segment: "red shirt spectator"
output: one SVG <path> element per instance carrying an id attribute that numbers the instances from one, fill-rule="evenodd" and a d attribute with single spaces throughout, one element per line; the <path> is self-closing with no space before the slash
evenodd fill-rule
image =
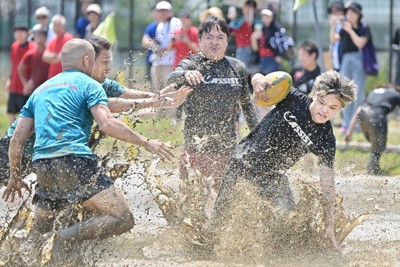
<path id="1" fill-rule="evenodd" d="M 53 30 L 56 35 L 48 44 L 46 49 L 43 55 L 43 60 L 51 65 L 50 66 L 48 74 L 48 79 L 56 75 L 62 71 L 61 58 L 61 51 L 64 44 L 69 40 L 73 39 L 73 35 L 65 31 L 66 20 L 64 16 L 58 14 L 53 16 L 52 20 Z"/>
<path id="2" fill-rule="evenodd" d="M 193 54 L 197 53 L 199 40 L 198 39 L 198 31 L 197 27 L 192 26 L 188 31 L 180 30 L 174 33 L 174 36 L 172 44 L 172 48 L 175 49 L 176 53 L 175 54 L 175 58 L 174 67 L 176 67 L 181 60 L 190 55 Z"/>
<path id="3" fill-rule="evenodd" d="M 34 32 L 34 39 L 35 47 L 31 48 L 23 57 L 18 67 L 19 76 L 24 88 L 24 95 L 28 96 L 40 85 L 47 80 L 48 72 L 49 68 L 49 64 L 43 61 L 42 57 L 45 49 L 45 45 L 47 40 L 47 33 L 45 29 L 41 29 Z"/>
<path id="4" fill-rule="evenodd" d="M 17 41 L 16 41 L 12 44 L 10 54 L 10 61 L 12 64 L 11 74 L 10 79 L 10 83 L 8 89 L 9 93 L 19 94 L 23 95 L 23 85 L 19 77 L 18 72 L 18 66 L 25 53 L 30 49 L 34 47 L 34 44 L 30 42 L 26 42 L 22 44 L 21 44 Z"/>
<path id="5" fill-rule="evenodd" d="M 248 21 L 243 21 L 243 22 L 240 27 L 236 29 L 232 28 L 231 29 L 233 35 L 234 33 L 235 37 L 235 41 L 236 47 L 249 47 L 251 44 L 250 37 L 253 32 L 252 25 L 247 22 Z"/>
<path id="6" fill-rule="evenodd" d="M 73 35 L 67 32 L 65 32 L 62 37 L 57 36 L 52 39 L 49 43 L 46 49 L 46 51 L 57 54 L 60 54 L 63 46 L 66 42 L 72 39 L 73 39 Z M 62 67 L 61 62 L 57 62 L 59 63 L 54 63 L 50 64 L 50 67 L 48 73 L 48 79 L 56 75 L 62 71 Z"/>
<path id="7" fill-rule="evenodd" d="M 172 39 L 168 49 L 174 49 L 175 53 L 174 68 L 178 65 L 181 60 L 188 56 L 192 54 L 197 54 L 199 45 L 198 32 L 198 28 L 192 25 L 191 17 L 189 11 L 181 11 L 179 17 L 182 23 L 182 29 L 175 31 Z"/>

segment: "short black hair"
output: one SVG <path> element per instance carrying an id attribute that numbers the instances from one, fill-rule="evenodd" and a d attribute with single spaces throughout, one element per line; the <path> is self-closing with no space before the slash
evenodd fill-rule
<path id="1" fill-rule="evenodd" d="M 14 32 L 18 30 L 28 32 L 29 30 L 27 26 L 23 25 L 15 25 L 13 28 L 13 30 Z"/>
<path id="2" fill-rule="evenodd" d="M 198 37 L 201 38 L 201 36 L 205 33 L 209 33 L 211 30 L 213 26 L 215 26 L 219 27 L 220 30 L 226 34 L 229 39 L 230 33 L 229 26 L 226 21 L 222 18 L 211 15 L 199 26 Z"/>
<path id="3" fill-rule="evenodd" d="M 91 43 L 95 51 L 96 57 L 96 59 L 98 55 L 101 50 L 110 50 L 112 46 L 112 45 L 109 41 L 104 38 L 92 35 L 85 39 Z"/>
<path id="4" fill-rule="evenodd" d="M 329 5 L 329 6 L 327 10 L 329 15 L 330 14 L 332 13 L 333 9 L 342 10 L 343 12 L 345 11 L 345 7 L 343 2 L 339 1 L 335 1 L 333 2 Z"/>
<path id="5" fill-rule="evenodd" d="M 244 5 L 251 6 L 255 9 L 257 9 L 257 2 L 254 0 L 248 0 L 244 3 L 246 4 Z"/>
<path id="6" fill-rule="evenodd" d="M 299 48 L 301 48 L 305 50 L 309 54 L 315 53 L 316 54 L 316 58 L 314 59 L 318 59 L 319 53 L 317 44 L 313 41 L 309 40 L 307 40 L 300 44 Z"/>

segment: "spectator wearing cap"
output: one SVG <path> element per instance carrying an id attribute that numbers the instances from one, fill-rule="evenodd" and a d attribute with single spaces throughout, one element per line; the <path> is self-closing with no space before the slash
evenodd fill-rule
<path id="1" fill-rule="evenodd" d="M 262 24 L 255 24 L 255 31 L 251 35 L 251 46 L 252 50 L 258 53 L 259 57 L 259 71 L 265 75 L 272 72 L 280 70 L 282 68 L 281 64 L 282 58 L 274 52 L 273 48 L 271 47 L 270 40 L 282 27 L 275 19 L 275 16 L 272 10 L 268 9 L 264 9 L 260 11 L 261 20 Z M 257 100 L 255 103 L 258 119 L 260 120 L 270 111 L 272 107 L 265 107 L 258 105 Z"/>
<path id="2" fill-rule="evenodd" d="M 77 38 L 81 38 L 84 39 L 86 34 L 86 28 L 89 24 L 90 23 L 86 15 L 86 11 L 87 7 L 91 4 L 93 0 L 80 0 L 80 10 L 82 15 L 80 16 L 76 22 L 75 27 L 75 35 Z"/>
<path id="3" fill-rule="evenodd" d="M 156 30 L 156 34 L 153 42 L 152 43 L 152 49 L 153 53 L 151 57 L 152 65 L 151 69 L 152 89 L 153 93 L 159 92 L 161 88 L 165 86 L 167 82 L 167 78 L 169 74 L 173 69 L 173 67 L 175 60 L 175 50 L 168 50 L 170 43 L 175 32 L 181 29 L 182 25 L 181 21 L 177 18 L 173 16 L 172 10 L 172 6 L 169 2 L 165 1 L 157 2 L 155 9 L 160 20 L 157 26 Z"/>
<path id="4" fill-rule="evenodd" d="M 48 8 L 44 6 L 43 6 L 36 9 L 35 14 L 35 18 L 38 23 L 32 27 L 31 32 L 32 32 L 31 37 L 33 37 L 33 32 L 34 32 L 40 29 L 44 29 L 47 33 L 47 38 L 46 43 L 50 43 L 48 42 L 54 37 L 54 33 L 51 27 L 49 27 L 50 12 Z"/>
<path id="5" fill-rule="evenodd" d="M 66 24 L 66 20 L 64 16 L 58 14 L 53 16 L 51 24 L 52 24 L 53 29 L 56 36 L 48 43 L 45 51 L 43 54 L 43 61 L 44 61 L 50 64 L 48 75 L 48 79 L 56 75 L 62 71 L 61 58 L 61 51 L 64 44 L 69 40 L 73 39 L 73 35 L 65 30 Z"/>
<path id="6" fill-rule="evenodd" d="M 11 72 L 10 78 L 7 80 L 6 87 L 9 94 L 8 96 L 7 109 L 8 121 L 10 126 L 14 122 L 16 118 L 16 114 L 19 113 L 23 106 L 26 102 L 28 97 L 23 94 L 23 85 L 20 79 L 18 72 L 18 66 L 25 53 L 30 49 L 34 47 L 33 43 L 28 41 L 28 28 L 25 26 L 19 25 L 14 28 L 14 41 L 11 46 L 10 54 Z"/>
<path id="7" fill-rule="evenodd" d="M 339 33 L 335 33 L 333 37 L 335 41 L 340 40 L 343 42 L 343 56 L 340 69 L 341 73 L 348 78 L 354 80 L 357 86 L 357 93 L 356 100 L 345 107 L 343 113 L 342 126 L 340 130 L 342 133 L 346 133 L 353 115 L 360 104 L 365 101 L 366 95 L 365 89 L 366 83 L 366 74 L 363 67 L 363 61 L 361 49 L 365 46 L 370 38 L 372 38 L 369 26 L 361 23 L 362 15 L 362 6 L 356 2 L 349 2 L 345 4 L 345 19 L 342 28 Z"/>
<path id="8" fill-rule="evenodd" d="M 264 9 L 260 11 L 262 23 L 261 30 L 258 30 L 259 26 L 257 24 L 256 28 L 257 30 L 251 35 L 251 39 L 252 49 L 259 52 L 260 60 L 260 72 L 265 75 L 272 72 L 280 70 L 282 68 L 281 65 L 282 58 L 274 52 L 273 48 L 271 47 L 270 40 L 282 27 L 275 19 L 275 15 L 272 10 L 268 9 Z"/>
<path id="9" fill-rule="evenodd" d="M 257 10 L 257 5 L 256 1 L 252 0 L 247 0 L 242 8 L 243 15 L 239 18 L 235 19 L 231 17 L 232 20 L 229 25 L 231 29 L 231 35 L 235 37 L 236 53 L 236 58 L 244 63 L 250 75 L 259 71 L 255 67 L 254 62 L 251 62 L 251 36 L 254 31 L 255 19 L 254 20 Z"/>
<path id="10" fill-rule="evenodd" d="M 88 37 L 93 34 L 93 33 L 96 29 L 100 23 L 100 19 L 102 14 L 102 10 L 99 4 L 89 4 L 86 10 L 86 14 L 89 21 L 89 23 L 86 28 L 86 33 L 85 37 Z"/>
<path id="11" fill-rule="evenodd" d="M 341 70 L 340 69 L 340 63 L 342 59 L 343 51 L 343 43 L 339 40 L 334 40 L 334 34 L 339 33 L 342 28 L 343 23 L 345 18 L 345 12 L 344 5 L 341 1 L 332 2 L 328 8 L 328 14 L 330 14 L 330 47 L 332 63 L 332 68 L 337 71 Z"/>
<path id="12" fill-rule="evenodd" d="M 181 60 L 190 55 L 198 53 L 199 44 L 198 33 L 198 28 L 192 25 L 192 22 L 190 14 L 188 11 L 182 11 L 179 16 L 182 23 L 182 29 L 177 30 L 174 34 L 171 42 L 169 48 L 175 50 L 175 54 L 174 69 Z"/>
<path id="13" fill-rule="evenodd" d="M 47 80 L 48 72 L 49 68 L 49 64 L 43 61 L 42 57 L 44 52 L 46 48 L 47 32 L 43 29 L 39 29 L 33 33 L 34 37 L 34 42 L 35 46 L 26 52 L 22 58 L 19 64 L 18 69 L 19 76 L 21 81 L 23 85 L 23 94 L 26 96 L 30 96 L 33 91 L 44 82 Z"/>

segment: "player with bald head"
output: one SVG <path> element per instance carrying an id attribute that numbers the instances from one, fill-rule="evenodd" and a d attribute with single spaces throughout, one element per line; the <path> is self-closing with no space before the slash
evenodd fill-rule
<path id="1" fill-rule="evenodd" d="M 3 199 L 14 201 L 16 193 L 20 198 L 22 189 L 31 190 L 22 179 L 20 172 L 20 161 L 25 141 L 34 129 L 36 136 L 32 162 L 37 178 L 37 183 L 33 199 L 34 209 L 34 227 L 29 241 L 36 240 L 53 229 L 53 223 L 59 211 L 70 205 L 81 204 L 94 214 L 90 219 L 63 229 L 56 229 L 56 252 L 62 243 L 64 247 L 87 239 L 100 239 L 126 232 L 134 226 L 134 219 L 125 199 L 113 182 L 99 166 L 95 156 L 87 145 L 94 118 L 101 130 L 112 137 L 134 144 L 144 146 L 147 150 L 160 156 L 171 159 L 172 154 L 168 147 L 160 141 L 148 139 L 136 133 L 113 116 L 108 108 L 107 96 L 101 85 L 90 77 L 93 71 L 95 60 L 95 53 L 92 45 L 84 39 L 73 39 L 65 44 L 62 51 L 62 61 L 63 71 L 37 88 L 23 108 L 13 136 L 10 142 L 9 154 L 10 160 L 10 179 L 7 187 L 3 194 Z"/>

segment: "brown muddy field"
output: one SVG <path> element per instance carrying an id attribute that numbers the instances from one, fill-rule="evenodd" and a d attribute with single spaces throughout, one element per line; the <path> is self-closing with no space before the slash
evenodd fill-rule
<path id="1" fill-rule="evenodd" d="M 137 174 L 144 171 L 137 167 L 132 175 L 117 180 L 117 184 L 126 195 L 136 220 L 136 227 L 129 233 L 98 242 L 86 242 L 83 247 L 76 247 L 64 263 L 52 264 L 54 266 L 197 266 L 348 266 L 400 266 L 400 177 L 371 176 L 354 173 L 350 170 L 345 170 L 338 173 L 336 179 L 337 192 L 343 196 L 343 213 L 349 217 L 356 217 L 362 214 L 371 213 L 366 220 L 354 228 L 341 244 L 341 253 L 334 252 L 329 243 L 322 238 L 322 234 L 316 236 L 307 229 L 301 216 L 294 216 L 283 222 L 279 219 L 280 213 L 258 198 L 251 187 L 244 183 L 237 192 L 237 200 L 230 214 L 231 220 L 217 222 L 217 228 L 209 236 L 215 241 L 205 245 L 194 244 L 187 231 L 183 231 L 181 226 L 175 227 L 168 225 L 142 176 Z M 299 170 L 289 172 L 296 202 L 300 201 L 304 181 L 313 187 L 318 188 L 318 174 L 307 175 Z M 18 208 L 19 203 L 7 204 L 0 200 L 0 217 L 2 226 L 13 215 L 12 209 Z M 315 195 L 311 194 L 311 198 L 303 199 L 305 206 L 316 219 L 314 223 L 318 223 L 318 202 Z M 173 189 L 176 184 L 176 177 L 168 176 L 165 182 Z"/>

